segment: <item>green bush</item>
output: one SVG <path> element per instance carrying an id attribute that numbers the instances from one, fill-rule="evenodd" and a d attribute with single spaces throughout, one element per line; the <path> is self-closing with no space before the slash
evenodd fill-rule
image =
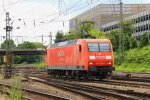
<path id="1" fill-rule="evenodd" d="M 121 65 L 119 62 L 119 55 L 118 53 L 114 53 L 115 57 L 114 56 L 115 60 L 115 66 L 117 66 L 116 69 L 116 71 L 127 72 L 150 72 L 150 59 L 149 61 L 150 57 L 150 45 L 148 46 L 146 46 L 142 48 L 139 48 L 131 49 L 127 51 L 126 50 L 124 54 L 125 58 L 124 61 Z"/>
<path id="2" fill-rule="evenodd" d="M 44 63 L 46 62 L 42 62 L 38 64 L 38 68 L 41 69 L 45 69 L 46 64 Z"/>
<path id="3" fill-rule="evenodd" d="M 147 45 L 148 45 L 149 41 L 148 36 L 149 35 L 145 32 L 142 37 L 140 42 L 139 47 L 143 47 Z"/>
<path id="4" fill-rule="evenodd" d="M 13 79 L 11 82 L 11 86 L 12 86 L 10 90 L 10 100 L 22 100 L 23 93 L 22 90 L 22 83 L 21 78 L 23 77 L 19 76 L 15 76 L 11 79 Z"/>

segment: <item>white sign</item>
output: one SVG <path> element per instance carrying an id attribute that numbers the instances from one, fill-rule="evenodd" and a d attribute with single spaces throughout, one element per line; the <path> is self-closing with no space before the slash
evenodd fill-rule
<path id="1" fill-rule="evenodd" d="M 90 59 L 95 59 L 95 56 L 89 56 Z"/>
<path id="2" fill-rule="evenodd" d="M 106 56 L 106 59 L 112 59 L 112 57 L 110 56 Z"/>

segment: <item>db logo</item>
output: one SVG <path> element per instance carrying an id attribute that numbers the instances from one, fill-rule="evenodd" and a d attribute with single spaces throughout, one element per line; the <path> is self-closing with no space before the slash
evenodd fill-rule
<path id="1" fill-rule="evenodd" d="M 58 51 L 57 54 L 57 56 L 64 56 L 64 51 Z"/>

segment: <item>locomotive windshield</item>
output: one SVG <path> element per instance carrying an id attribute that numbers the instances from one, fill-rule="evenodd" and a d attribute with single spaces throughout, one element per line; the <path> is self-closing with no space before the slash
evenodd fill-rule
<path id="1" fill-rule="evenodd" d="M 102 52 L 106 52 L 110 51 L 110 44 L 108 43 L 99 43 L 100 47 L 100 51 Z"/>
<path id="2" fill-rule="evenodd" d="M 91 52 L 106 52 L 110 51 L 110 44 L 105 42 L 106 43 L 88 43 L 88 50 Z"/>
<path id="3" fill-rule="evenodd" d="M 99 48 L 98 43 L 88 43 L 88 47 L 89 51 L 93 52 L 98 51 L 99 51 Z"/>

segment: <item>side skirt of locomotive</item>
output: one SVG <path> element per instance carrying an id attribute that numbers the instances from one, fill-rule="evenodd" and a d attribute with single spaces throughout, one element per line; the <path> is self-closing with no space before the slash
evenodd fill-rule
<path id="1" fill-rule="evenodd" d="M 108 76 L 110 77 L 112 73 L 113 69 L 113 67 L 89 67 L 89 70 L 87 71 L 84 70 L 84 66 L 50 66 L 46 68 L 48 73 L 48 75 L 55 77 L 53 78 L 58 77 L 64 77 L 73 78 L 77 79 L 77 80 L 81 78 L 86 79 L 90 79 L 88 78 L 94 77 L 101 80 L 102 79 L 104 79 L 108 77 Z"/>

